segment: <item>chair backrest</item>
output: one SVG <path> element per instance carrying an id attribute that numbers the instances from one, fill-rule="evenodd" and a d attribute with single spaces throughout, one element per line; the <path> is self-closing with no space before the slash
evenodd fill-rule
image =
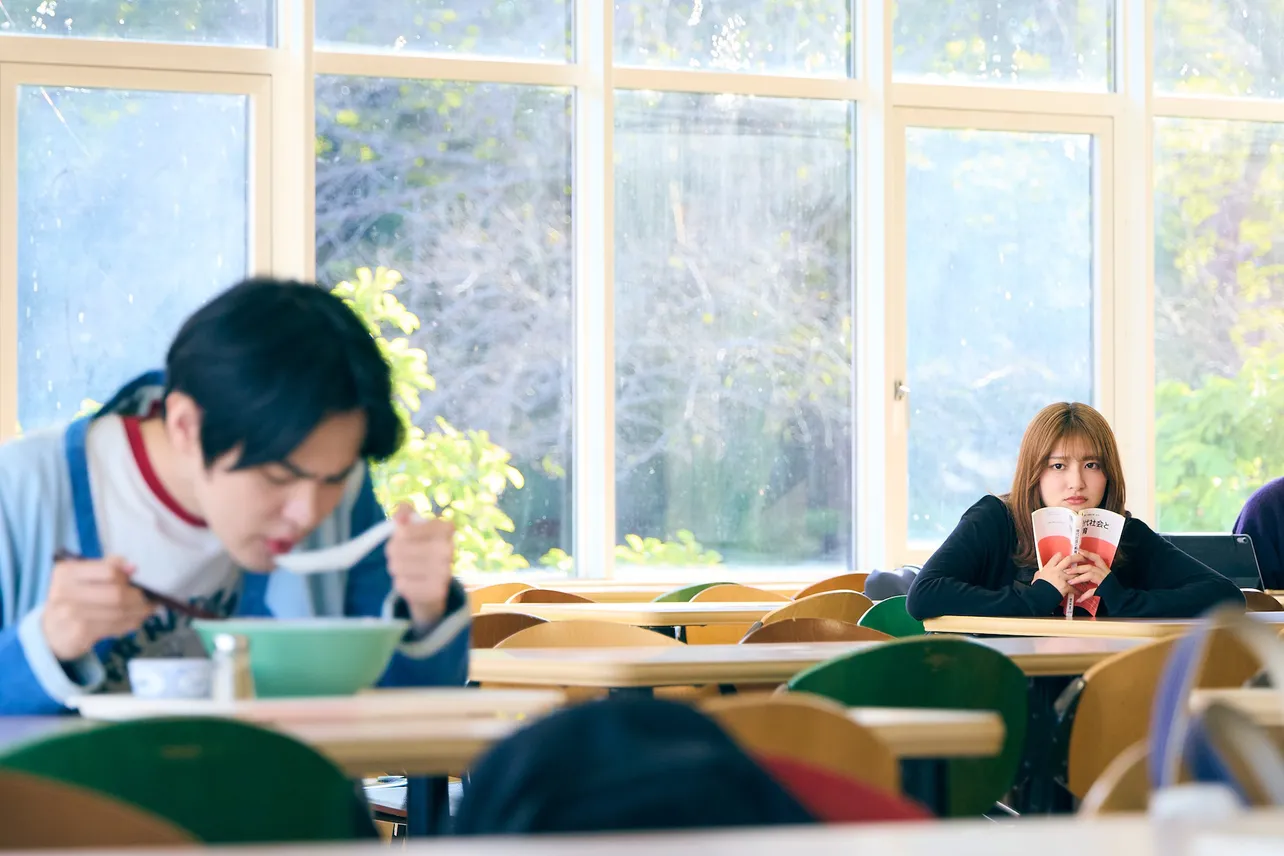
<path id="1" fill-rule="evenodd" d="M 519 631 L 502 640 L 493 647 L 498 649 L 517 648 L 670 646 L 683 644 L 675 638 L 646 628 L 604 621 L 586 620 L 550 621 Z"/>
<path id="2" fill-rule="evenodd" d="M 874 734 L 850 719 L 844 707 L 828 699 L 803 693 L 773 695 L 725 696 L 712 699 L 701 705 L 743 748 L 757 756 L 792 758 L 866 783 L 889 793 L 900 793 L 899 761 L 889 748 Z"/>
<path id="3" fill-rule="evenodd" d="M 1076 797 L 1083 798 L 1112 761 L 1131 746 L 1148 738 L 1149 717 L 1125 712 L 1151 711 L 1165 665 L 1172 655 L 1175 639 L 1164 639 L 1112 656 L 1090 668 L 1077 683 L 1079 696 L 1074 703 L 1068 747 L 1067 787 Z M 1257 659 L 1227 633 L 1215 637 L 1203 666 L 1198 686 L 1202 688 L 1224 688 L 1240 686 L 1254 674 L 1259 666 Z"/>
<path id="4" fill-rule="evenodd" d="M 1148 748 L 1144 740 L 1126 749 L 1110 762 L 1090 788 L 1080 803 L 1079 814 L 1089 816 L 1111 813 L 1128 813 L 1145 812 L 1148 808 L 1150 788 L 1147 768 Z"/>
<path id="5" fill-rule="evenodd" d="M 1241 591 L 1245 597 L 1247 612 L 1271 612 L 1284 611 L 1284 606 L 1276 597 L 1259 590 L 1245 589 Z"/>
<path id="6" fill-rule="evenodd" d="M 1091 667 L 1063 696 L 1061 704 L 1067 706 L 1070 728 L 1067 763 L 1067 788 L 1082 800 L 1111 762 L 1123 752 L 1146 738 L 1149 725 L 1147 718 L 1130 712 L 1150 711 L 1161 673 L 1173 649 L 1173 639 L 1163 639 L 1110 657 Z M 1070 707 L 1067 703 L 1077 687 L 1078 697 Z"/>
<path id="7" fill-rule="evenodd" d="M 814 583 L 803 588 L 794 595 L 795 600 L 819 593 L 842 590 L 863 593 L 865 582 L 869 575 L 865 573 L 848 573 L 831 577 Z"/>
<path id="8" fill-rule="evenodd" d="M 788 598 L 781 594 L 738 584 L 721 584 L 706 588 L 691 597 L 690 602 L 788 602 Z M 726 625 L 688 626 L 685 631 L 687 641 L 691 644 L 736 644 L 755 626 L 751 621 L 743 624 Z"/>
<path id="9" fill-rule="evenodd" d="M 499 642 L 524 629 L 546 623 L 545 619 L 519 613 L 487 613 L 474 615 L 471 620 L 470 633 L 470 647 L 476 649 L 486 649 L 495 647 Z"/>
<path id="10" fill-rule="evenodd" d="M 314 750 L 291 737 L 236 720 L 203 717 L 134 720 L 50 735 L 0 752 L 0 767 L 47 777 L 105 793 L 138 806 L 188 830 L 204 843 L 230 843 L 346 840 L 378 837 L 363 796 L 339 768 Z"/>
<path id="11" fill-rule="evenodd" d="M 716 586 L 731 584 L 723 582 L 706 582 L 681 587 L 654 598 L 654 602 L 689 602 L 693 596 L 706 589 Z"/>
<path id="12" fill-rule="evenodd" d="M 508 599 L 506 603 L 593 603 L 591 599 L 577 594 L 549 589 L 531 588 L 516 593 Z"/>
<path id="13" fill-rule="evenodd" d="M 509 582 L 489 585 L 470 590 L 467 594 L 471 614 L 478 614 L 483 604 L 494 603 L 503 603 L 518 592 L 533 588 L 533 586 L 522 582 Z"/>
<path id="14" fill-rule="evenodd" d="M 73 785 L 22 773 L 0 770 L 0 850 L 21 850 L 55 848 L 118 848 L 167 845 L 177 847 L 196 844 L 194 836 L 160 817 L 107 795 Z"/>
<path id="15" fill-rule="evenodd" d="M 950 816 L 977 815 L 987 811 L 1010 789 L 1018 769 L 1027 726 L 1027 679 L 1018 666 L 997 651 L 965 639 L 925 636 L 895 640 L 845 654 L 800 672 L 788 684 L 790 691 L 815 693 L 832 699 L 845 706 L 868 706 L 991 710 L 1003 717 L 1005 728 L 1004 746 L 995 758 L 961 759 L 948 762 L 950 801 L 944 812 Z"/>
<path id="16" fill-rule="evenodd" d="M 766 602 L 779 601 L 784 602 L 790 600 L 785 596 L 775 592 L 734 583 L 727 583 L 709 586 L 696 593 L 690 598 L 690 602 Z"/>
<path id="17" fill-rule="evenodd" d="M 851 641 L 887 641 L 893 637 L 879 631 L 830 618 L 796 618 L 777 621 L 756 627 L 741 639 L 741 643 L 785 643 Z"/>
<path id="18" fill-rule="evenodd" d="M 863 595 L 852 591 L 829 591 L 811 595 L 792 601 L 766 614 L 761 620 L 762 625 L 768 625 L 774 622 L 795 618 L 824 618 L 835 619 L 855 625 L 872 605 L 871 601 Z"/>
<path id="19" fill-rule="evenodd" d="M 901 595 L 872 603 L 874 605 L 858 620 L 861 626 L 879 630 L 893 637 L 905 637 L 922 635 L 926 633 L 922 622 L 912 617 L 907 610 L 907 596 Z"/>

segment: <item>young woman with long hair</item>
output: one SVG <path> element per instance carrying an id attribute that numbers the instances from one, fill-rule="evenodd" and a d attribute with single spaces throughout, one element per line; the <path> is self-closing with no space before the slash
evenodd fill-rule
<path id="1" fill-rule="evenodd" d="M 1170 544 L 1126 511 L 1126 489 L 1117 444 L 1110 426 L 1098 411 L 1082 403 L 1057 403 L 1044 408 L 1025 429 L 1010 493 L 1003 496 L 986 495 L 973 505 L 916 577 L 909 594 L 908 611 L 919 620 L 945 615 L 1052 616 L 1072 591 L 1080 604 L 1097 595 L 1096 615 L 1103 617 L 1158 618 L 1193 617 L 1222 602 L 1245 602 L 1242 594 L 1232 582 Z M 1056 554 L 1040 568 L 1033 531 L 1032 512 L 1053 505 L 1072 509 L 1103 508 L 1127 517 L 1116 554 L 1109 567 L 1098 555 L 1084 551 L 1071 555 Z M 1089 586 L 1079 595 L 1075 586 Z"/>

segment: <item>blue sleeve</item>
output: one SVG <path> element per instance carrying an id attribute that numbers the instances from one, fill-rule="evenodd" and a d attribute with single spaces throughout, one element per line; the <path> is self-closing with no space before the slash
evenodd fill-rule
<path id="1" fill-rule="evenodd" d="M 58 467 L 63 455 L 62 433 L 29 436 L 0 445 L 0 715 L 41 715 L 66 713 L 69 701 L 99 689 L 106 675 L 99 657 L 93 651 L 70 663 L 61 663 L 51 651 L 43 631 L 44 600 L 55 553 L 59 546 L 59 528 L 70 508 L 64 477 Z"/>
<path id="2" fill-rule="evenodd" d="M 412 629 L 400 646 L 379 684 L 384 687 L 434 686 L 462 686 L 467 682 L 469 647 L 469 613 L 466 594 L 457 580 L 452 580 L 445 611 L 436 624 Z M 384 616 L 409 617 L 404 604 L 394 595 L 383 549 L 379 547 L 349 571 L 345 597 L 345 614 L 351 616 Z M 386 516 L 375 497 L 368 472 L 352 514 L 351 532 L 359 533 L 384 520 Z"/>
<path id="3" fill-rule="evenodd" d="M 921 621 L 945 615 L 989 616 L 1050 616 L 1062 598 L 1056 587 L 1042 580 L 1028 586 L 1019 583 L 1008 574 L 1010 546 L 1015 538 L 1011 517 L 1001 499 L 987 496 L 975 503 L 962 517 L 954 530 L 928 560 L 910 585 L 906 607 L 911 616 Z"/>
<path id="4" fill-rule="evenodd" d="M 4 676 L 0 684 L 0 715 L 46 715 L 66 712 L 64 706 L 53 699 L 40 684 L 26 657 L 19 639 L 16 626 L 0 632 L 0 675 Z"/>
<path id="5" fill-rule="evenodd" d="M 90 653 L 72 663 L 61 664 L 49 649 L 41 628 L 42 607 L 25 615 L 19 623 L 0 632 L 0 715 L 46 715 L 67 713 L 66 702 L 75 697 L 97 690 L 106 675 L 96 654 Z"/>

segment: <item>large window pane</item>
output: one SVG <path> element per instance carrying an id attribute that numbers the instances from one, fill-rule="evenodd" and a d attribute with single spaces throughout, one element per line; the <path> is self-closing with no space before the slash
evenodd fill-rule
<path id="1" fill-rule="evenodd" d="M 504 489 L 499 508 L 513 521 L 513 532 L 482 509 L 475 539 L 460 543 L 460 570 L 502 570 L 536 565 L 552 549 L 570 550 L 572 381 L 571 98 L 565 90 L 518 86 L 359 78 L 322 77 L 317 80 L 317 229 L 318 277 L 330 285 L 354 276 L 358 268 L 384 266 L 402 273 L 404 284 L 394 293 L 423 322 L 409 343 L 424 350 L 437 385 L 424 398 L 415 423 L 427 431 L 445 435 L 439 416 L 456 429 L 489 431 L 468 450 L 452 445 L 432 465 L 456 467 L 443 478 L 479 486 L 478 509 L 498 485 L 489 482 L 499 445 L 524 476 L 524 486 Z M 509 539 L 511 554 L 498 540 Z"/>
<path id="2" fill-rule="evenodd" d="M 684 531 L 732 566 L 851 562 L 852 300 L 851 137 L 847 104 L 627 91 L 616 99 L 616 450 L 618 534 L 676 542 Z M 666 551 L 653 545 L 645 550 L 657 563 L 688 564 L 714 560 L 679 547 Z"/>
<path id="3" fill-rule="evenodd" d="M 364 0 L 316 0 L 316 36 L 318 43 L 398 51 L 517 58 L 563 62 L 570 58 L 572 0 L 422 0 L 391 0 L 379 4 Z"/>
<path id="4" fill-rule="evenodd" d="M 171 42 L 247 45 L 267 45 L 273 42 L 273 11 L 276 0 L 18 0 L 0 3 L 0 33 Z"/>
<path id="5" fill-rule="evenodd" d="M 1235 96 L 1278 97 L 1284 94 L 1284 2 L 1270 0 L 1156 0 L 1154 85 L 1158 91 Z"/>
<path id="6" fill-rule="evenodd" d="M 907 133 L 907 240 L 908 384 L 910 388 L 909 477 L 909 538 L 915 542 L 938 543 L 951 531 L 965 509 L 987 492 L 1004 493 L 1010 488 L 1016 453 L 1026 424 L 1041 407 L 1058 400 L 1093 401 L 1093 295 L 1092 138 L 1086 135 L 991 132 L 914 128 Z"/>
<path id="7" fill-rule="evenodd" d="M 649 0 L 631 0 L 615 4 L 616 62 L 623 64 L 661 66 L 729 72 L 770 72 L 840 76 L 849 73 L 852 31 L 849 0 L 679 0 L 658 4 Z"/>
<path id="8" fill-rule="evenodd" d="M 163 365 L 165 349 L 184 317 L 211 295 L 247 274 L 247 97 L 241 96 L 57 87 L 20 87 L 18 105 L 18 318 L 19 423 L 27 430 L 74 417 L 86 397 L 102 400 L 136 373 Z"/>
<path id="9" fill-rule="evenodd" d="M 1155 229 L 1156 469 L 1159 524 L 1165 531 L 1228 531 L 1251 491 L 1284 473 L 1284 311 L 1284 249 L 1277 238 L 1284 233 L 1284 125 L 1161 118 L 1155 128 Z"/>
<path id="10" fill-rule="evenodd" d="M 1111 86 L 1113 0 L 1066 0 L 1060 3 L 1043 0 L 961 0 L 945 3 L 938 0 L 897 0 L 894 24 L 894 66 L 897 76 L 944 79 L 958 82 L 1082 89 L 1102 91 Z"/>

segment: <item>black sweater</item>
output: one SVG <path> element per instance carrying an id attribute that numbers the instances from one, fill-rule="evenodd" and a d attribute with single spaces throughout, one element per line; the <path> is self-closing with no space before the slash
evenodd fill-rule
<path id="1" fill-rule="evenodd" d="M 1042 580 L 1032 583 L 1036 568 L 1018 568 L 1012 557 L 1017 544 L 1016 527 L 1006 504 L 994 496 L 986 496 L 973 505 L 916 577 L 908 596 L 907 610 L 919 621 L 944 615 L 1025 616 L 1045 617 L 1055 614 L 1063 599 L 1054 585 Z M 1232 582 L 1172 545 L 1136 518 L 1129 518 L 1123 528 L 1116 561 L 1096 592 L 1102 599 L 1097 611 L 1100 617 L 1135 618 L 1180 618 L 1196 616 L 1222 602 L 1244 603 L 1243 593 Z"/>

